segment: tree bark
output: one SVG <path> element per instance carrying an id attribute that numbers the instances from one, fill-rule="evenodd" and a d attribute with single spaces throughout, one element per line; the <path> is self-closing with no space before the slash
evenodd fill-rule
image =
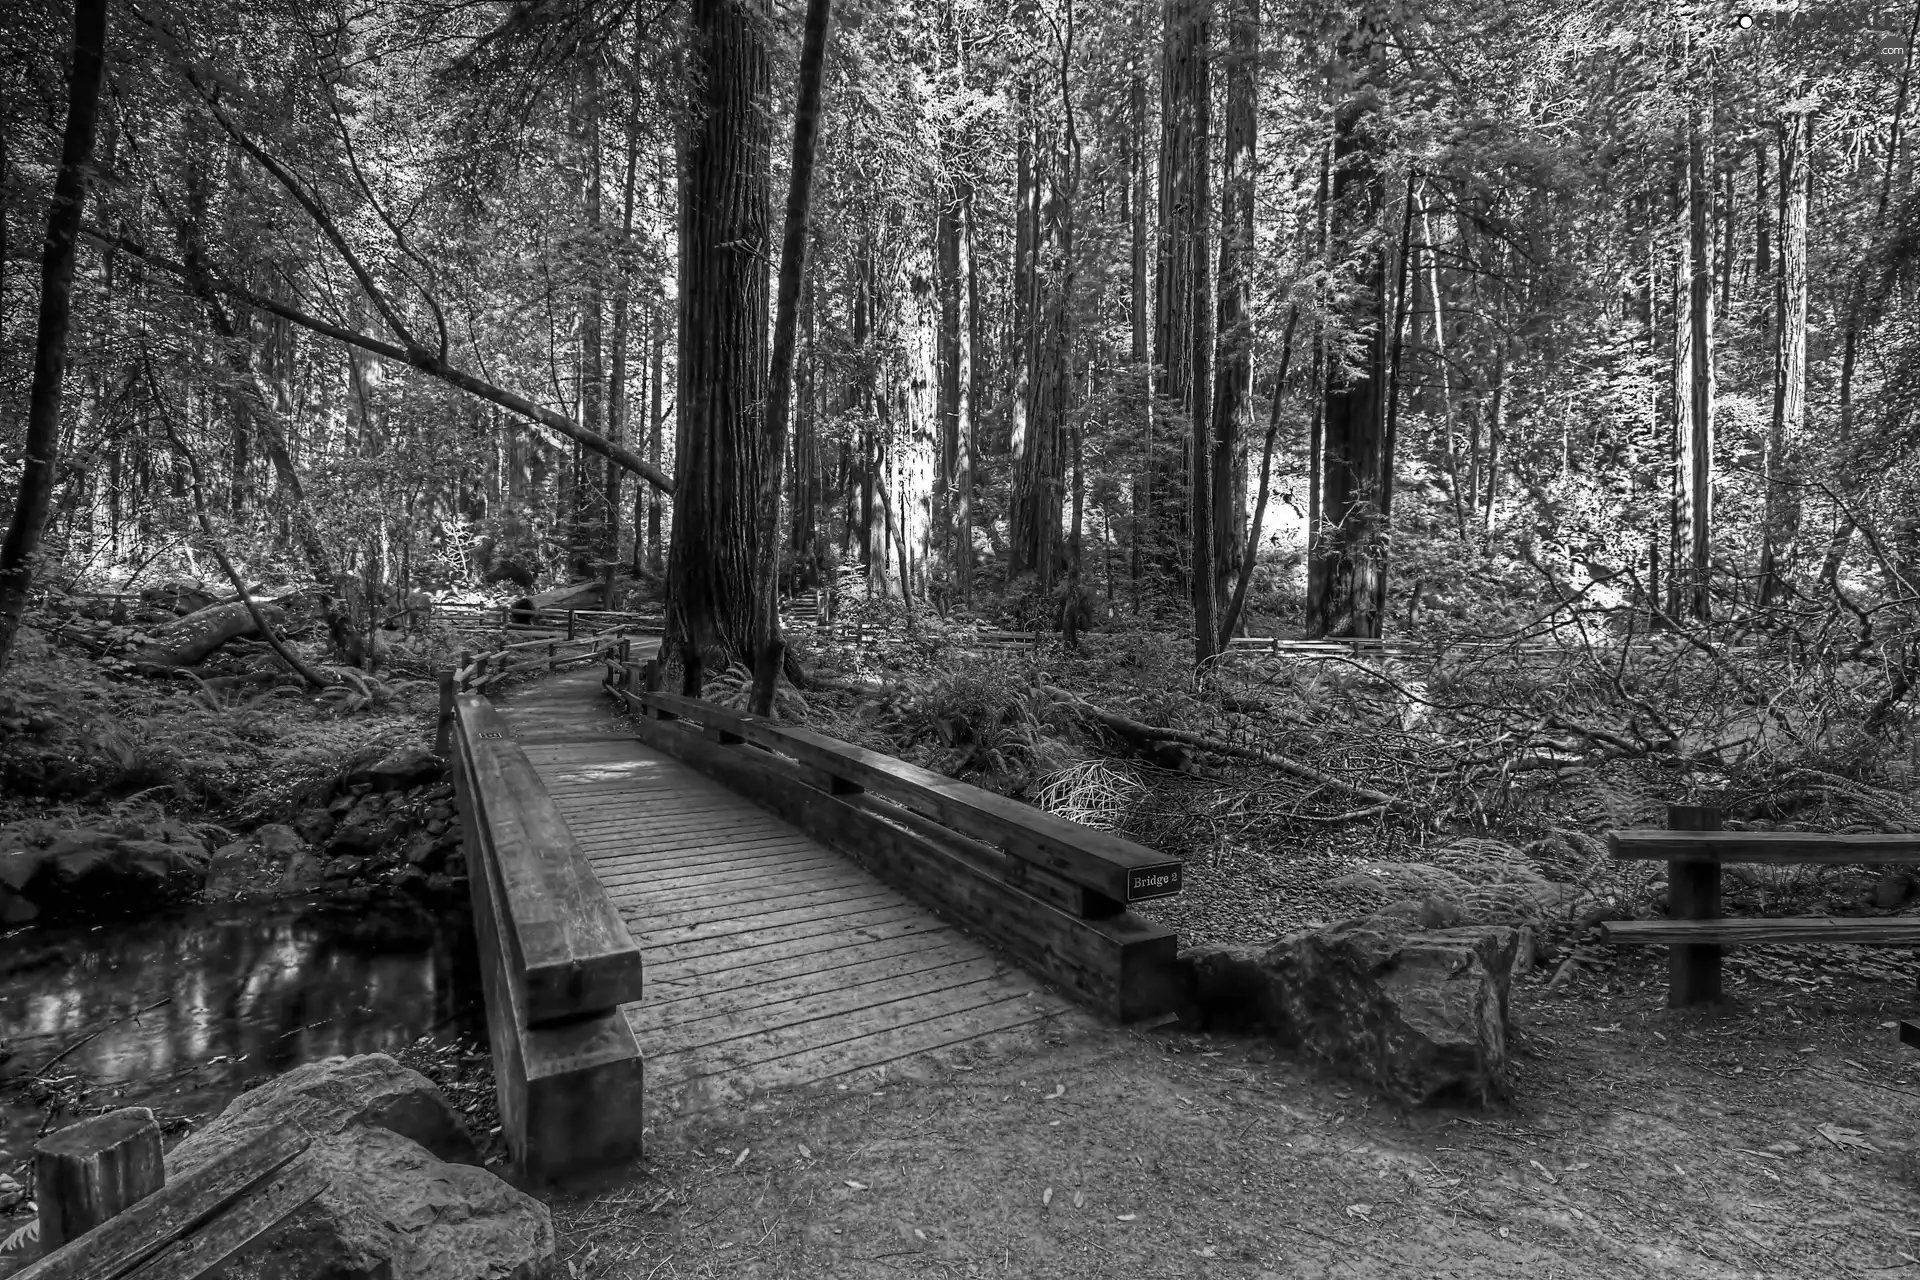
<path id="1" fill-rule="evenodd" d="M 1346 636 L 1377 638 L 1381 633 L 1379 581 L 1386 572 L 1382 505 L 1390 466 L 1386 457 L 1385 402 L 1389 301 L 1387 262 L 1377 224 L 1385 204 L 1384 181 L 1377 159 L 1382 144 L 1369 124 L 1375 108 L 1370 82 L 1378 66 L 1380 34 L 1368 28 L 1352 33 L 1348 55 L 1365 68 L 1335 111 L 1329 206 L 1336 239 L 1361 248 L 1357 281 L 1360 299 L 1348 315 L 1349 326 L 1365 336 L 1361 362 L 1355 367 L 1329 353 L 1324 405 L 1321 511 L 1328 545 L 1310 560 L 1310 573 L 1319 579 L 1310 590 L 1308 637 Z"/>
<path id="2" fill-rule="evenodd" d="M 1228 609 L 1235 582 L 1240 575 L 1247 518 L 1236 479 L 1244 475 L 1244 455 L 1252 411 L 1252 366 L 1253 344 L 1250 290 L 1253 261 L 1257 127 L 1257 75 L 1260 34 L 1259 0 L 1231 0 L 1225 138 L 1225 174 L 1219 274 L 1218 335 L 1219 359 L 1213 408 L 1212 523 L 1217 549 L 1213 587 L 1216 611 L 1238 618 L 1239 609 Z M 1220 630 L 1220 647 L 1231 637 L 1231 622 Z"/>
<path id="3" fill-rule="evenodd" d="M 1781 129 L 1781 151 L 1777 177 L 1778 260 L 1774 275 L 1773 357 L 1773 405 L 1764 461 L 1765 490 L 1761 553 L 1758 574 L 1758 603 L 1763 609 L 1788 595 L 1797 549 L 1800 509 L 1795 461 L 1804 427 L 1808 308 L 1807 235 L 1812 183 L 1810 113 L 1803 111 L 1790 114 Z M 1763 239 L 1761 252 L 1763 269 L 1768 252 Z"/>
<path id="4" fill-rule="evenodd" d="M 68 112 L 43 245 L 41 295 L 20 484 L 11 522 L 0 548 L 0 677 L 6 674 L 33 579 L 35 560 L 50 508 L 58 447 L 77 236 L 89 182 L 102 71 L 106 20 L 106 0 L 76 0 L 74 11 L 73 67 L 69 85 Z"/>
<path id="5" fill-rule="evenodd" d="M 682 661 L 684 693 L 697 697 L 707 672 L 753 661 L 755 503 L 760 494 L 764 455 L 770 206 L 770 85 L 764 34 L 770 20 L 765 0 L 692 0 L 691 80 L 700 86 L 681 176 L 676 490 L 669 558 L 665 650 Z"/>
<path id="6" fill-rule="evenodd" d="M 753 714 L 770 715 L 784 650 L 778 616 L 779 522 L 783 464 L 786 452 L 799 297 L 808 245 L 810 197 L 822 92 L 822 71 L 831 16 L 831 0 L 809 0 L 797 86 L 793 145 L 767 396 L 767 423 L 762 458 L 753 581 L 753 630 L 754 676 L 750 705 Z"/>

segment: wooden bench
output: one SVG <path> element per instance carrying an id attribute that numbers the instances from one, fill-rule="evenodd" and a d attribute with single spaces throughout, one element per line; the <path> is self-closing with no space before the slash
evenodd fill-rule
<path id="1" fill-rule="evenodd" d="M 818 733 L 649 688 L 657 681 L 657 663 L 609 667 L 608 691 L 642 712 L 641 739 L 693 766 L 849 857 L 933 910 L 997 946 L 1012 960 L 1117 1021 L 1131 1021 L 1171 1012 L 1178 1002 L 1174 931 L 1145 922 L 1128 906 L 1180 892 L 1183 863 L 1113 834 L 1082 826 L 975 786 Z"/>
<path id="2" fill-rule="evenodd" d="M 1722 811 L 1715 807 L 1671 805 L 1667 830 L 1631 830 L 1609 834 L 1610 853 L 1617 859 L 1665 859 L 1669 864 L 1668 920 L 1601 922 L 1603 939 L 1619 945 L 1666 945 L 1669 950 L 1669 1004 L 1675 1008 L 1722 999 L 1722 959 L 1724 946 L 1768 942 L 1920 945 L 1920 917 L 1804 917 L 1725 919 L 1721 910 L 1721 867 L 1726 864 L 1920 864 L 1920 836 L 1724 831 Z"/>
<path id="3" fill-rule="evenodd" d="M 463 829 L 503 1136 L 519 1173 L 534 1183 L 623 1162 L 640 1155 L 642 1059 L 621 1005 L 641 998 L 641 954 L 582 851 L 503 720 L 483 698 L 463 693 L 455 698 L 453 774 Z"/>

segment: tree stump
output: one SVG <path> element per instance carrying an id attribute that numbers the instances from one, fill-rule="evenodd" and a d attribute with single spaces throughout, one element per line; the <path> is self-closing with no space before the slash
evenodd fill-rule
<path id="1" fill-rule="evenodd" d="M 72 1124 L 38 1143 L 35 1149 L 35 1183 L 41 1248 L 48 1253 L 98 1226 L 162 1187 L 165 1180 L 160 1129 L 150 1108 L 127 1108 Z"/>

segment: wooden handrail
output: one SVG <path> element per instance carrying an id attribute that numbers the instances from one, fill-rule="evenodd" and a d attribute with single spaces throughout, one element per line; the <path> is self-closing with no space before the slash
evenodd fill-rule
<path id="1" fill-rule="evenodd" d="M 469 875 L 487 875 L 507 925 L 504 946 L 508 976 L 531 1028 L 611 1010 L 641 997 L 641 954 L 550 796 L 499 714 L 484 698 L 463 693 L 455 698 L 459 765 L 475 810 L 475 825 L 484 847 L 469 854 Z"/>
<path id="2" fill-rule="evenodd" d="M 1875 864 L 1920 862 L 1920 834 L 1841 834 L 1789 831 L 1695 831 L 1647 829 L 1618 831 L 1608 834 L 1609 851 L 1617 859 L 1684 859 L 1750 864 Z"/>
<path id="3" fill-rule="evenodd" d="M 988 843 L 1119 904 L 1172 896 L 1181 891 L 1183 863 L 1119 836 L 1075 823 L 987 790 L 825 735 L 674 694 L 628 691 L 657 718 L 693 720 L 722 735 L 782 753 L 830 777 L 833 792 L 870 791 L 960 833 Z"/>

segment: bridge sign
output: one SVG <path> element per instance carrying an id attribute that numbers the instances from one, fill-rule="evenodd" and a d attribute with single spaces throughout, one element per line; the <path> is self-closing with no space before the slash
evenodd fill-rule
<path id="1" fill-rule="evenodd" d="M 1127 897 L 1130 902 L 1174 896 L 1181 892 L 1182 878 L 1182 863 L 1176 861 L 1145 867 L 1129 868 L 1127 884 Z"/>

